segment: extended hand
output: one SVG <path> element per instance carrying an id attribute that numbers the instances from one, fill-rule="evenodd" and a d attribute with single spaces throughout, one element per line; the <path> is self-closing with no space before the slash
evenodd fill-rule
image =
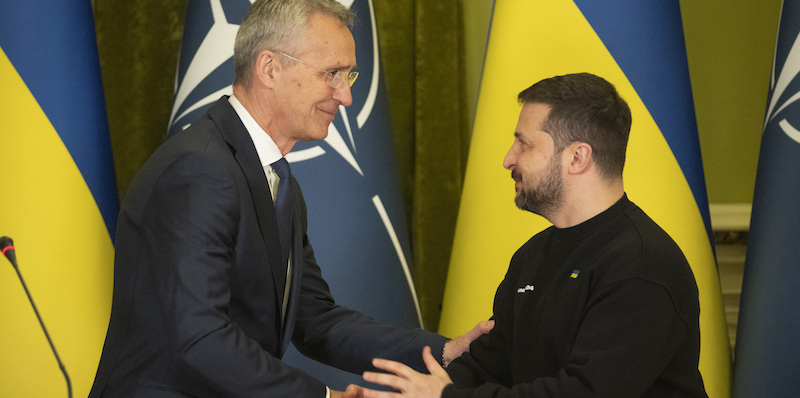
<path id="1" fill-rule="evenodd" d="M 495 322 L 494 320 L 479 322 L 473 329 L 461 336 L 453 340 L 447 342 L 444 347 L 443 358 L 443 363 L 444 367 L 448 366 L 450 362 L 461 356 L 464 352 L 469 352 L 469 347 L 471 343 L 481 335 L 489 333 L 494 326 Z"/>
<path id="2" fill-rule="evenodd" d="M 420 373 L 401 363 L 382 359 L 373 359 L 373 366 L 391 373 L 390 374 L 371 372 L 365 372 L 363 378 L 367 381 L 387 386 L 399 391 L 399 393 L 360 388 L 364 398 L 414 397 L 427 398 L 439 398 L 444 388 L 452 382 L 447 373 L 439 364 L 437 360 L 432 356 L 430 348 L 426 346 L 423 350 L 423 358 L 430 375 Z"/>

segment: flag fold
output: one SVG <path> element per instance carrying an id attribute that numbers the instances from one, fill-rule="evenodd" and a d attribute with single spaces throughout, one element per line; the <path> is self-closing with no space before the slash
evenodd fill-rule
<path id="1" fill-rule="evenodd" d="M 729 394 L 730 352 L 720 287 L 713 250 L 706 194 L 679 6 L 677 2 L 639 2 L 632 0 L 563 0 L 543 2 L 509 0 L 495 3 L 466 174 L 443 305 L 440 332 L 445 335 L 457 333 L 490 316 L 494 292 L 503 277 L 513 253 L 533 235 L 550 225 L 544 218 L 519 211 L 514 205 L 514 186 L 509 172 L 502 167 L 502 161 L 511 144 L 520 108 L 515 99 L 518 93 L 541 79 L 570 73 L 587 72 L 600 76 L 613 83 L 632 109 L 633 121 L 624 176 L 627 195 L 673 237 L 688 258 L 698 284 L 701 310 L 701 339 L 700 368 L 710 397 L 724 397 Z"/>

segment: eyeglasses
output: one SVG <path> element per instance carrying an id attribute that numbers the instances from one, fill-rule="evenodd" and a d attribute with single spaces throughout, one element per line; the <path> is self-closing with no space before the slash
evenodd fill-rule
<path id="1" fill-rule="evenodd" d="M 328 80 L 328 84 L 333 88 L 339 88 L 346 81 L 351 88 L 360 73 L 355 71 L 346 72 L 340 71 L 325 71 L 312 66 L 294 57 L 280 51 L 276 51 L 277 53 L 302 64 L 324 75 Z"/>

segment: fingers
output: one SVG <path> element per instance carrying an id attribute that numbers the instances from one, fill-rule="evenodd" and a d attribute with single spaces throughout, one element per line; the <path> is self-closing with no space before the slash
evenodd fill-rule
<path id="1" fill-rule="evenodd" d="M 363 388 L 361 392 L 364 398 L 379 398 L 408 397 L 440 397 L 445 386 L 452 383 L 450 377 L 433 356 L 430 347 L 426 346 L 422 351 L 423 361 L 431 374 L 429 375 L 417 372 L 411 368 L 398 362 L 381 359 L 373 359 L 373 366 L 390 373 L 366 372 L 362 375 L 365 381 L 390 387 L 398 392 L 377 391 Z"/>
<path id="2" fill-rule="evenodd" d="M 376 368 L 384 370 L 397 375 L 404 378 L 407 378 L 418 372 L 416 372 L 411 368 L 399 362 L 377 358 L 373 360 L 373 364 Z"/>
<path id="3" fill-rule="evenodd" d="M 390 392 L 374 390 L 366 388 L 363 388 L 362 393 L 364 398 L 394 398 L 400 396 L 400 394 Z"/>
<path id="4" fill-rule="evenodd" d="M 482 335 L 488 333 L 494 326 L 494 320 L 489 321 L 482 321 L 476 324 L 472 329 L 460 336 L 446 343 L 445 344 L 443 355 L 443 365 L 446 367 L 454 360 L 459 357 L 464 353 L 469 351 L 469 347 L 472 342 Z"/>
<path id="5" fill-rule="evenodd" d="M 415 375 L 420 374 L 412 369 L 398 362 L 381 359 L 374 359 L 373 364 L 376 368 L 384 370 L 391 373 L 367 372 L 363 373 L 363 379 L 369 382 L 386 386 L 398 391 L 405 391 L 409 384 L 409 380 Z M 393 396 L 392 395 L 380 394 L 382 392 L 364 389 L 364 396 L 368 398 L 383 397 Z"/>
<path id="6" fill-rule="evenodd" d="M 476 324 L 476 325 L 471 331 L 467 333 L 472 341 L 483 334 L 486 334 L 490 332 L 494 326 L 495 322 L 494 320 L 490 320 L 486 321 L 482 321 Z"/>
<path id="7" fill-rule="evenodd" d="M 412 375 L 417 372 L 407 366 L 398 362 L 377 358 L 373 360 L 373 366 L 390 373 L 366 372 L 363 375 L 364 380 L 370 382 L 390 387 L 399 391 L 403 390 L 408 379 Z M 367 389 L 365 389 L 365 397 L 380 397 L 385 396 L 376 391 L 367 393 Z"/>
<path id="8" fill-rule="evenodd" d="M 390 387 L 398 391 L 405 391 L 408 387 L 412 379 L 422 374 L 407 366 L 401 363 L 394 361 L 375 358 L 372 365 L 379 369 L 389 372 L 390 373 L 365 372 L 363 375 L 364 380 L 370 382 Z M 423 359 L 429 371 L 444 371 L 436 360 L 432 355 L 430 347 L 426 346 L 423 350 Z M 383 396 L 369 393 L 364 397 L 372 397 Z M 368 390 L 364 389 L 365 393 Z"/>
<path id="9" fill-rule="evenodd" d="M 364 396 L 364 388 L 360 386 L 354 384 L 350 384 L 346 389 L 342 395 L 342 398 L 363 398 Z"/>
<path id="10" fill-rule="evenodd" d="M 402 387 L 403 381 L 407 379 L 391 374 L 375 372 L 364 372 L 363 375 L 364 380 L 373 383 L 391 387 L 398 390 Z"/>

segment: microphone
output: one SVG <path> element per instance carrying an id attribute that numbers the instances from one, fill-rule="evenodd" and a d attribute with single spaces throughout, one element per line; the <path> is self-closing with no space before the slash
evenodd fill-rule
<path id="1" fill-rule="evenodd" d="M 0 251 L 12 264 L 17 274 L 27 296 L 31 304 L 48 342 L 54 354 L 56 360 L 63 374 L 66 381 L 68 392 L 68 397 L 72 398 L 72 389 L 71 382 L 65 367 L 59 356 L 34 302 L 20 271 L 16 260 L 15 251 L 13 244 L 13 240 L 10 237 L 4 236 L 0 238 Z"/>
<path id="2" fill-rule="evenodd" d="M 0 237 L 0 250 L 4 256 L 6 256 L 11 263 L 16 269 L 17 266 L 15 252 L 12 239 L 6 236 L 2 236 L 4 237 Z"/>

